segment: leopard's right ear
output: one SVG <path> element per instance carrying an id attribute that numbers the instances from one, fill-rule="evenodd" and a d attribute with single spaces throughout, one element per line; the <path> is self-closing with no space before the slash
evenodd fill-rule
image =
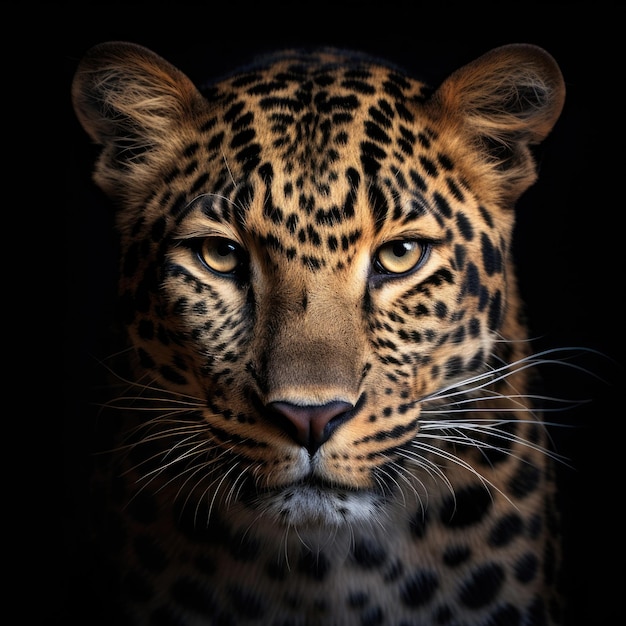
<path id="1" fill-rule="evenodd" d="M 187 76 L 171 64 L 150 50 L 140 45 L 126 42 L 105 42 L 90 49 L 81 60 L 72 83 L 72 100 L 77 117 L 86 131 L 95 142 L 105 145 L 121 139 L 126 145 L 131 137 L 154 137 L 171 133 L 171 127 L 192 113 L 201 97 L 196 88 Z"/>
<path id="2" fill-rule="evenodd" d="M 105 192 L 113 196 L 123 193 L 125 175 L 132 176 L 135 186 L 153 176 L 166 156 L 176 149 L 177 137 L 182 147 L 185 141 L 185 129 L 206 104 L 196 87 L 186 75 L 151 50 L 136 44 L 124 42 L 105 42 L 90 49 L 81 60 L 72 83 L 72 101 L 77 118 L 92 140 L 103 147 L 94 178 Z"/>

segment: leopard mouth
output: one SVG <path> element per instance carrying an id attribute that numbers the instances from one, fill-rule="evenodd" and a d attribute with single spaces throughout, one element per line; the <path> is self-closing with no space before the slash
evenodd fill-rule
<path id="1" fill-rule="evenodd" d="M 330 483 L 311 474 L 301 480 L 279 488 L 258 490 L 245 496 L 246 505 L 281 526 L 296 527 L 300 529 L 330 527 L 338 528 L 347 524 L 351 525 L 358 522 L 371 521 L 378 513 L 386 498 L 382 493 L 377 493 L 372 490 L 359 489 Z"/>
<path id="2" fill-rule="evenodd" d="M 380 506 L 382 500 L 381 496 L 368 491 L 336 487 L 315 479 L 307 479 L 282 489 L 261 495 L 262 510 L 284 525 L 302 527 L 329 526 L 336 527 L 372 518 Z"/>

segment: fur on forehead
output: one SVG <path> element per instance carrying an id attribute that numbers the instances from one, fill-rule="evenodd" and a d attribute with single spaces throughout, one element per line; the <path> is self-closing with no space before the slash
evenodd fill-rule
<path id="1" fill-rule="evenodd" d="M 543 140 L 560 113 L 564 97 L 564 83 L 556 63 L 545 51 L 530 45 L 505 46 L 492 51 L 453 73 L 430 95 L 422 90 L 423 86 L 387 68 L 364 71 L 361 59 L 358 72 L 332 69 L 342 74 L 327 88 L 319 79 L 317 84 L 294 63 L 290 74 L 281 73 L 268 83 L 262 73 L 249 73 L 223 82 L 207 94 L 208 101 L 182 72 L 148 49 L 133 44 L 112 42 L 98 45 L 85 56 L 76 73 L 72 94 L 78 117 L 90 136 L 103 147 L 95 178 L 108 194 L 122 202 L 142 202 L 152 185 L 164 177 L 176 178 L 176 162 L 200 147 L 198 141 L 204 137 L 216 148 L 216 158 L 230 152 L 237 158 L 228 160 L 232 169 L 238 159 L 245 173 L 274 158 L 281 146 L 271 140 L 286 141 L 282 128 L 288 128 L 295 110 L 303 121 L 307 114 L 323 111 L 332 124 L 325 129 L 310 122 L 308 142 L 296 133 L 283 145 L 294 146 L 295 156 L 283 149 L 283 157 L 306 176 L 316 170 L 316 179 L 333 167 L 333 148 L 327 148 L 321 161 L 309 149 L 316 139 L 325 140 L 325 133 L 332 133 L 369 174 L 376 174 L 396 146 L 388 146 L 385 125 L 389 122 L 402 125 L 403 158 L 410 159 L 411 147 L 429 139 L 414 122 L 418 110 L 438 136 L 445 136 L 451 156 L 465 156 L 474 172 L 468 170 L 467 179 L 481 182 L 485 196 L 496 203 L 511 204 L 537 176 L 528 146 Z M 339 123 L 349 118 L 360 132 L 340 134 Z M 389 103 L 389 114 L 385 115 L 383 100 Z M 265 159 L 263 150 L 273 150 Z M 296 124 L 292 131 L 304 130 Z M 206 166 L 220 167 L 211 161 Z"/>

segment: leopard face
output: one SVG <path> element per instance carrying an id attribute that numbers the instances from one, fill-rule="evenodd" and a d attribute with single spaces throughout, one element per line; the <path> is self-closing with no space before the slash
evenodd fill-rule
<path id="1" fill-rule="evenodd" d="M 94 179 L 116 204 L 121 247 L 120 296 L 122 315 L 132 345 L 137 395 L 166 405 L 158 419 L 143 420 L 136 448 L 151 450 L 133 467 L 158 489 L 173 487 L 189 503 L 204 502 L 210 515 L 308 532 L 374 527 L 393 512 L 467 493 L 475 483 L 510 498 L 511 484 L 524 468 L 495 471 L 516 458 L 532 459 L 534 447 L 519 442 L 538 440 L 540 428 L 528 420 L 524 398 L 510 391 L 528 386 L 523 364 L 528 351 L 510 250 L 515 202 L 537 176 L 530 148 L 548 135 L 560 112 L 565 94 L 561 75 L 551 56 L 532 46 L 507 46 L 493 51 L 454 73 L 435 90 L 383 63 L 333 50 L 276 55 L 201 90 L 178 70 L 152 52 L 130 43 L 97 45 L 83 60 L 73 84 L 76 113 L 92 139 L 103 147 Z M 493 426 L 467 434 L 456 414 L 463 409 L 467 420 L 483 411 Z M 510 411 L 523 416 L 518 425 L 508 417 Z"/>

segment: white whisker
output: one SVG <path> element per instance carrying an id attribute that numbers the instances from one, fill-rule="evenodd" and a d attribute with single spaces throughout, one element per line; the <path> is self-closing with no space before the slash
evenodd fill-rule
<path id="1" fill-rule="evenodd" d="M 499 493 L 511 504 L 515 506 L 509 496 L 481 474 L 469 463 L 461 458 L 441 448 L 427 444 L 422 441 L 414 441 L 412 447 L 417 451 L 429 453 L 451 462 L 456 465 L 466 470 L 478 479 L 480 483 L 484 486 L 493 499 L 492 489 Z M 406 458 L 413 460 L 420 458 L 417 452 L 406 451 Z M 454 495 L 454 490 L 451 491 Z"/>

